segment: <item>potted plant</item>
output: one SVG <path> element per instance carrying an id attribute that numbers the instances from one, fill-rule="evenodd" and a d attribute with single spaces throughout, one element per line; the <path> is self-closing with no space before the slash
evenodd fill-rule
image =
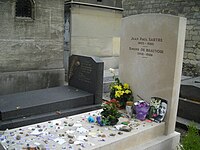
<path id="1" fill-rule="evenodd" d="M 102 126 L 105 125 L 113 125 L 117 124 L 118 120 L 119 122 L 118 118 L 121 116 L 121 112 L 120 114 L 117 108 L 117 101 L 114 99 L 110 99 L 112 100 L 107 101 L 102 104 L 102 107 L 103 111 L 101 113 L 101 118 L 100 116 L 98 117 L 97 118 L 97 123 Z"/>
<path id="2" fill-rule="evenodd" d="M 108 69 L 112 72 L 110 73 L 113 73 L 113 77 L 115 81 L 115 82 L 110 84 L 110 98 L 112 99 L 116 99 L 118 101 L 119 105 L 121 108 L 125 108 L 127 100 L 128 101 L 133 101 L 132 90 L 131 90 L 129 85 L 126 83 L 122 84 L 120 80 L 115 75 L 114 69 L 110 69 L 112 68 Z"/>

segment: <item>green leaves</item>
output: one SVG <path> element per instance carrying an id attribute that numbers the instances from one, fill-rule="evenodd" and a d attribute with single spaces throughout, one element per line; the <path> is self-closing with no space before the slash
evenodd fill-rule
<path id="1" fill-rule="evenodd" d="M 185 137 L 184 137 L 182 141 L 182 145 L 180 147 L 181 150 L 199 150 L 200 146 L 200 137 L 199 132 L 197 128 L 194 123 L 191 123 L 188 127 L 188 131 Z"/>
<path id="2" fill-rule="evenodd" d="M 113 125 L 117 123 L 118 122 L 118 118 L 122 115 L 118 112 L 117 106 L 115 105 L 117 105 L 116 100 L 113 100 L 113 99 L 109 101 L 104 103 L 102 106 L 103 110 L 101 113 L 102 119 L 102 123 L 106 125 Z"/>

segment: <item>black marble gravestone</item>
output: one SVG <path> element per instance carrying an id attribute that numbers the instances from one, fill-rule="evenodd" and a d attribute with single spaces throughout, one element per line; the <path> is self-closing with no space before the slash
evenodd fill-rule
<path id="1" fill-rule="evenodd" d="M 102 97 L 103 73 L 103 62 L 98 59 L 93 57 L 85 56 L 72 55 L 70 58 L 69 71 L 69 86 L 64 86 L 38 90 L 0 96 L 0 130 L 4 130 L 8 128 L 13 128 L 31 124 L 49 120 L 84 112 L 100 108 Z"/>
<path id="2" fill-rule="evenodd" d="M 94 104 L 98 104 L 102 102 L 102 98 L 103 76 L 103 63 L 99 58 L 95 57 L 84 56 L 72 55 L 69 60 L 69 75 L 68 77 L 69 85 L 88 92 L 94 94 Z"/>
<path id="3" fill-rule="evenodd" d="M 200 77 L 194 77 L 196 78 L 192 78 L 186 79 L 181 81 L 180 93 L 180 97 L 193 100 L 198 101 L 200 102 Z"/>
<path id="4" fill-rule="evenodd" d="M 194 77 L 196 78 L 191 78 L 185 79 L 181 81 L 180 94 L 178 110 L 178 114 L 177 115 L 182 118 L 186 119 L 200 123 L 200 77 Z"/>

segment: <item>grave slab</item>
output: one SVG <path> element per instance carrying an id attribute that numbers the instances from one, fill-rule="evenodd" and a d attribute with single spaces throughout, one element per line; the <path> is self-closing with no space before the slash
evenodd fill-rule
<path id="1" fill-rule="evenodd" d="M 195 101 L 200 102 L 200 77 L 194 77 L 196 78 L 191 78 L 183 80 L 181 83 L 180 96 L 181 98 L 185 98 L 190 100 L 194 100 Z"/>
<path id="2" fill-rule="evenodd" d="M 179 116 L 179 117 L 187 119 L 191 121 L 196 121 L 194 122 L 200 123 L 200 102 L 191 100 L 189 99 L 179 98 L 179 103 L 177 116 Z"/>
<path id="3" fill-rule="evenodd" d="M 182 78 L 180 90 L 180 95 L 179 102 L 178 113 L 177 115 L 181 118 L 182 118 L 200 123 L 200 115 L 199 117 L 200 111 L 200 77 L 194 77 L 196 78 L 189 77 L 182 79 L 184 78 Z M 183 120 L 181 123 L 183 123 L 185 124 Z M 179 120 L 178 123 L 180 122 Z"/>
<path id="4" fill-rule="evenodd" d="M 52 119 L 59 118 L 69 115 L 71 115 L 100 108 L 102 100 L 103 72 L 103 62 L 99 59 L 95 57 L 85 56 L 73 55 L 70 57 L 69 70 L 69 86 L 65 86 L 43 89 L 32 91 L 24 92 L 13 94 L 0 96 L 0 130 L 11 128 L 27 125 L 44 121 Z"/>
<path id="5" fill-rule="evenodd" d="M 164 139 L 171 139 L 175 136 L 167 136 L 163 135 L 165 130 L 165 122 L 159 123 L 142 121 L 135 119 L 131 119 L 129 124 L 132 128 L 131 132 L 124 132 L 120 131 L 122 133 L 118 135 L 119 131 L 114 126 L 105 126 L 101 127 L 94 123 L 89 123 L 86 119 L 90 116 L 94 117 L 99 115 L 102 110 L 97 110 L 72 116 L 66 118 L 66 117 L 49 121 L 13 129 L 0 132 L 0 141 L 5 150 L 6 148 L 10 149 L 14 148 L 19 149 L 30 147 L 42 147 L 48 149 L 75 149 L 100 150 L 112 150 L 110 149 L 123 150 L 121 149 L 127 150 L 131 149 L 134 150 L 138 149 L 137 147 L 148 149 L 147 144 L 153 140 L 157 137 L 157 141 L 154 141 L 155 145 L 160 145 L 157 143 L 165 144 L 165 147 L 169 142 L 165 143 Z M 124 118 L 120 118 L 120 120 L 117 125 L 120 125 Z M 177 145 L 177 142 L 172 144 Z M 152 143 L 151 145 L 148 147 L 152 147 Z"/>
<path id="6" fill-rule="evenodd" d="M 1 114 L 0 129 L 2 129 L 9 128 L 17 125 L 24 124 L 25 122 L 29 124 L 34 123 L 41 121 L 42 118 L 46 120 L 61 117 L 68 114 L 66 112 L 70 113 L 69 112 L 76 108 L 82 108 L 85 106 L 90 106 L 94 104 L 93 94 L 68 86 L 61 86 L 63 87 L 58 87 L 46 89 L 32 91 L 19 93 L 15 94 L 0 96 L 0 104 L 1 102 L 0 109 Z"/>

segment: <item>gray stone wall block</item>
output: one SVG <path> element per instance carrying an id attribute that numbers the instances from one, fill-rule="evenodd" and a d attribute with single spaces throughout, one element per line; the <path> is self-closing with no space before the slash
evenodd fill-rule
<path id="1" fill-rule="evenodd" d="M 64 26 L 63 22 L 59 23 L 57 22 L 59 21 L 52 21 L 51 24 L 50 28 L 51 26 L 50 30 L 51 28 L 50 34 L 51 32 L 51 39 L 53 39 L 63 41 L 64 39 L 64 35 L 63 37 L 64 33 Z"/>
<path id="2" fill-rule="evenodd" d="M 196 55 L 196 60 L 199 61 L 200 61 L 200 54 L 198 55 Z"/>
<path id="3" fill-rule="evenodd" d="M 195 60 L 190 60 L 190 64 L 195 66 L 197 63 L 197 61 Z"/>
<path id="4" fill-rule="evenodd" d="M 195 53 L 198 55 L 200 55 L 200 45 L 196 50 L 195 48 Z"/>
<path id="5" fill-rule="evenodd" d="M 200 28 L 199 24 L 200 26 L 200 22 L 197 26 L 194 26 L 194 31 L 195 29 L 197 32 L 197 29 L 200 36 Z"/>
<path id="6" fill-rule="evenodd" d="M 35 0 L 35 15 L 34 19 L 21 19 L 15 17 L 15 0 L 0 0 L 0 67 L 0 85 L 3 85 L 0 90 L 0 94 L 7 94 L 15 92 L 19 92 L 29 90 L 44 88 L 55 86 L 63 85 L 64 79 L 63 60 L 63 35 L 64 13 L 64 0 L 50 0 L 46 1 L 42 0 Z M 55 72 L 56 68 L 60 71 Z M 45 70 L 47 71 L 40 71 Z"/>
<path id="7" fill-rule="evenodd" d="M 188 54 L 187 58 L 191 60 L 194 60 L 196 56 L 194 53 L 188 53 Z"/>
<path id="8" fill-rule="evenodd" d="M 1 72 L 9 71 L 26 70 L 31 70 L 57 68 L 63 68 L 63 36 L 64 4 L 64 0 L 51 0 L 47 2 L 42 0 L 36 0 L 36 13 L 35 20 L 18 19 L 11 15 L 10 14 L 8 18 L 4 15 L 0 15 L 0 51 L 1 53 L 0 58 L 1 62 L 0 69 Z M 0 4 L 1 8 L 5 8 L 0 10 L 0 14 L 8 12 L 15 12 L 14 7 L 15 1 L 11 0 L 6 1 L 0 0 Z"/>
<path id="9" fill-rule="evenodd" d="M 63 42 L 51 40 L 47 41 L 41 40 L 42 41 L 37 41 L 29 40 L 31 41 L 25 40 L 21 40 L 17 41 L 0 41 L 0 45 L 2 45 L 2 47 L 0 47 L 0 53 L 1 51 L 0 59 L 1 61 L 0 70 L 4 72 L 7 71 L 33 70 L 42 69 L 59 68 L 63 68 Z M 3 53 L 6 51 L 6 54 Z"/>
<path id="10" fill-rule="evenodd" d="M 194 41 L 190 40 L 192 41 L 186 40 L 185 43 L 185 48 L 195 48 L 197 43 L 197 41 Z"/>
<path id="11" fill-rule="evenodd" d="M 186 64 L 187 64 L 191 61 L 188 59 L 184 59 L 183 63 L 184 62 Z"/>
<path id="12" fill-rule="evenodd" d="M 74 0 L 72 1 L 78 2 L 89 3 L 101 5 L 109 6 L 113 7 L 117 7 L 121 8 L 122 6 L 122 0 L 102 0 L 102 2 L 97 2 L 97 0 Z"/>
<path id="13" fill-rule="evenodd" d="M 47 0 L 49 1 L 41 0 L 35 0 L 37 7 L 44 8 L 48 8 L 49 9 L 54 8 L 52 9 L 57 8 L 64 8 L 64 0 Z"/>
<path id="14" fill-rule="evenodd" d="M 184 59 L 188 58 L 188 53 L 185 52 L 184 55 Z"/>
<path id="15" fill-rule="evenodd" d="M 0 95 L 4 95 L 14 93 L 28 91 L 40 89 L 53 87 L 63 85 L 64 81 L 64 69 L 52 69 L 50 70 L 42 70 L 28 71 L 12 72 L 0 73 L 0 84 L 1 82 L 0 91 Z"/>
<path id="16" fill-rule="evenodd" d="M 192 38 L 192 40 L 196 41 L 200 41 L 200 36 L 198 35 L 193 35 Z M 197 31 L 197 33 L 198 33 L 198 32 Z"/>
<path id="17" fill-rule="evenodd" d="M 191 52 L 192 54 L 194 50 L 192 49 L 194 48 L 185 48 L 184 51 L 186 53 Z"/>
<path id="18" fill-rule="evenodd" d="M 189 34 L 194 35 L 198 35 L 198 31 L 194 30 L 191 30 L 190 29 Z"/>
<path id="19" fill-rule="evenodd" d="M 192 40 L 192 35 L 188 34 L 186 34 L 185 40 Z"/>

